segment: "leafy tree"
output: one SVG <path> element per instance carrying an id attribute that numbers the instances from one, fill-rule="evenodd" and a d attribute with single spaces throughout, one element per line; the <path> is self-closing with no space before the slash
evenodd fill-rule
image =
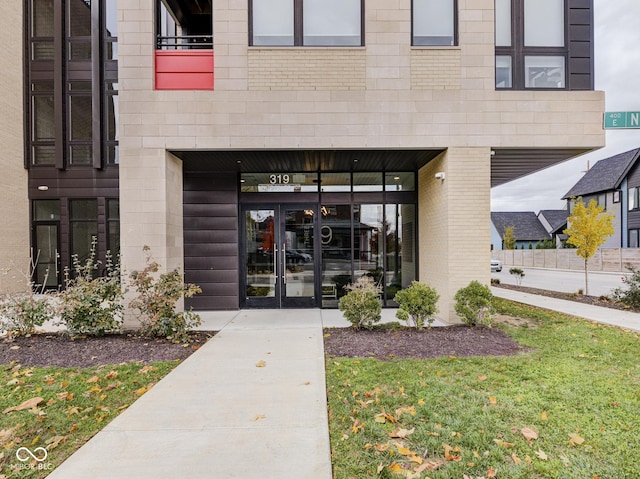
<path id="1" fill-rule="evenodd" d="M 584 259 L 585 281 L 585 294 L 588 295 L 588 259 L 594 255 L 600 245 L 604 243 L 608 237 L 614 233 L 613 223 L 614 215 L 603 213 L 604 207 L 599 205 L 595 200 L 591 200 L 587 206 L 580 196 L 574 200 L 574 206 L 572 214 L 568 219 L 568 223 L 569 227 L 562 232 L 568 235 L 567 244 L 574 245 L 577 249 L 577 254 Z"/>
<path id="2" fill-rule="evenodd" d="M 505 227 L 503 238 L 504 249 L 510 250 L 517 249 L 516 239 L 514 233 L 514 226 Z"/>

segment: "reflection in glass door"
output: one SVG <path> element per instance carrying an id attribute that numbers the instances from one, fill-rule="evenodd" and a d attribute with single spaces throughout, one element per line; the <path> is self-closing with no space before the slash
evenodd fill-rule
<path id="1" fill-rule="evenodd" d="M 58 287 L 59 281 L 59 273 L 58 262 L 59 258 L 58 241 L 58 224 L 37 224 L 35 227 L 35 236 L 36 242 L 34 250 L 33 260 L 35 265 L 34 280 L 36 287 L 49 289 Z"/>
<path id="2" fill-rule="evenodd" d="M 315 250 L 315 208 L 310 206 L 275 205 L 268 207 L 245 210 L 243 215 L 244 221 L 244 305 L 248 307 L 280 308 L 293 307 L 317 307 L 316 297 Z"/>

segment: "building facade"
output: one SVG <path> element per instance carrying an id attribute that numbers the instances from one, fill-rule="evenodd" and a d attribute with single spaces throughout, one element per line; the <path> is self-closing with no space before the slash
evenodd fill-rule
<path id="1" fill-rule="evenodd" d="M 56 236 L 56 271 L 68 264 L 73 253 L 83 257 L 95 236 L 99 256 L 108 249 L 120 251 L 126 272 L 143 266 L 145 245 L 166 269 L 183 268 L 188 281 L 198 283 L 204 291 L 190 303 L 196 309 L 236 309 L 242 307 L 336 307 L 344 284 L 365 273 L 382 283 L 384 304 L 392 307 L 394 292 L 416 279 L 430 283 L 440 292 L 440 317 L 454 319 L 452 295 L 475 278 L 488 284 L 490 251 L 489 188 L 603 145 L 603 92 L 593 91 L 593 4 L 587 0 L 248 0 L 194 1 L 186 0 L 29 0 L 13 21 L 25 26 L 24 162 L 29 174 L 28 200 L 17 193 L 19 204 L 31 210 L 31 245 L 36 251 L 52 250 L 49 238 Z M 53 286 L 51 255 L 41 255 L 42 269 Z"/>

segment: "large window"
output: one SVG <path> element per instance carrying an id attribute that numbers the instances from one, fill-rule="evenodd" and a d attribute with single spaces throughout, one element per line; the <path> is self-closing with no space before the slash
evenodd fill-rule
<path id="1" fill-rule="evenodd" d="M 363 46 L 362 24 L 363 20 L 363 0 L 253 0 L 251 4 L 250 23 L 250 44 L 256 46 Z"/>
<path id="2" fill-rule="evenodd" d="M 457 0 L 413 0 L 413 33 L 412 44 L 418 46 L 451 46 L 457 44 Z"/>
<path id="3" fill-rule="evenodd" d="M 638 229 L 630 229 L 628 235 L 628 247 L 631 248 L 639 248 L 640 246 L 640 230 Z"/>
<path id="4" fill-rule="evenodd" d="M 87 199 L 85 200 L 72 200 L 69 202 L 70 210 L 71 256 L 76 255 L 80 264 L 84 264 L 91 253 L 92 244 L 97 241 L 98 227 L 98 219 L 97 200 L 93 199 Z"/>
<path id="5" fill-rule="evenodd" d="M 630 211 L 640 209 L 640 187 L 633 187 L 628 189 L 628 210 Z"/>
<path id="6" fill-rule="evenodd" d="M 495 0 L 496 88 L 503 89 L 511 88 L 518 89 L 563 89 L 567 87 L 567 75 L 566 16 L 564 0 Z"/>

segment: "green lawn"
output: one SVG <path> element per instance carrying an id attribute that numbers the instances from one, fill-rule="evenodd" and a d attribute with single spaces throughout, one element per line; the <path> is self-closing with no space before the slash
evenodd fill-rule
<path id="1" fill-rule="evenodd" d="M 144 365 L 136 363 L 104 366 L 81 370 L 75 369 L 22 367 L 16 364 L 0 365 L 0 478 L 42 478 L 95 434 L 177 365 L 177 360 Z M 39 462 L 22 453 L 21 457 L 28 460 L 22 462 L 15 456 L 20 447 L 26 447 L 39 458 L 44 458 L 43 447 L 48 451 L 46 460 Z M 7 409 L 25 404 L 26 409 L 9 411 Z"/>
<path id="2" fill-rule="evenodd" d="M 443 358 L 431 360 L 395 360 L 388 362 L 370 359 L 327 358 L 327 374 L 333 466 L 335 479 L 375 477 L 415 477 L 437 479 L 494 477 L 507 479 L 538 478 L 637 479 L 640 475 L 640 334 L 574 319 L 564 315 L 496 299 L 499 312 L 521 318 L 532 318 L 516 327 L 503 327 L 507 333 L 532 350 L 514 357 Z"/>

